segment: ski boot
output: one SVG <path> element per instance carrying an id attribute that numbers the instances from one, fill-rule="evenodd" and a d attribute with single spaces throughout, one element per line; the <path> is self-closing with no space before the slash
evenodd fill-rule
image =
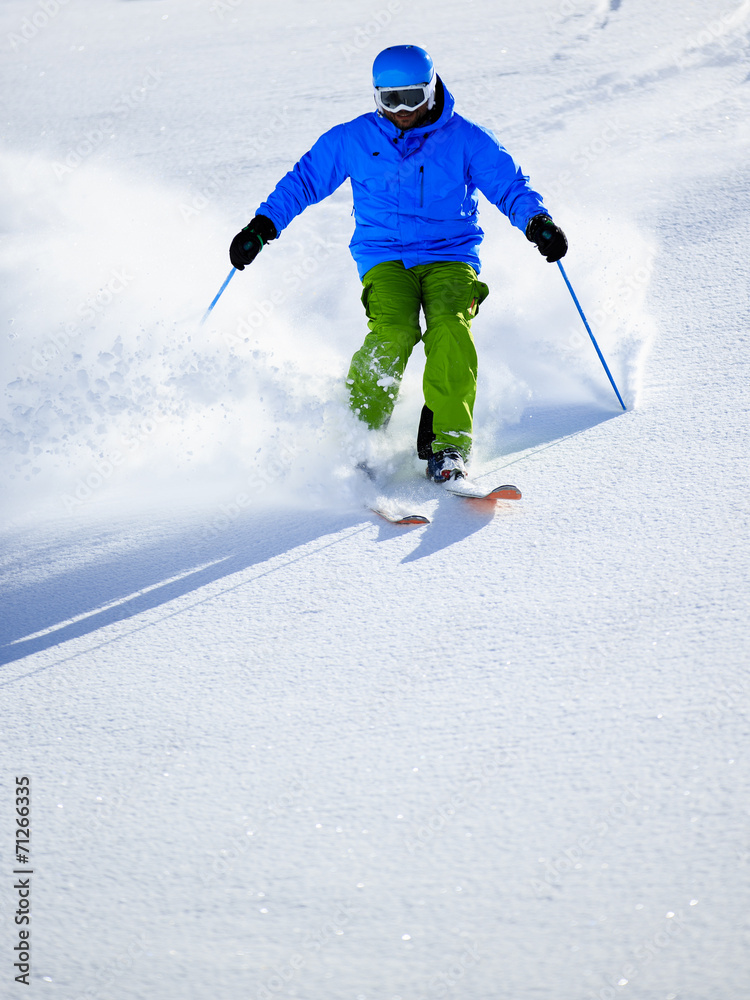
<path id="1" fill-rule="evenodd" d="M 463 479 L 467 477 L 467 471 L 462 456 L 458 451 L 451 449 L 445 449 L 431 455 L 428 459 L 426 473 L 427 477 L 437 483 L 442 484 L 452 479 Z"/>

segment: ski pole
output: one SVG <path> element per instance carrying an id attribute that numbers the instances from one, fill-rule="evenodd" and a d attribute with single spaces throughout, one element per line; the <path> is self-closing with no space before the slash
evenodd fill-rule
<path id="1" fill-rule="evenodd" d="M 566 273 L 560 260 L 558 260 L 557 264 L 568 288 L 586 329 L 617 397 L 621 405 L 623 410 L 627 409 L 600 349 L 585 316 Z"/>
<path id="2" fill-rule="evenodd" d="M 203 325 L 230 281 L 236 271 L 237 270 L 233 267 L 216 295 L 210 304 L 199 324 L 199 327 Z"/>

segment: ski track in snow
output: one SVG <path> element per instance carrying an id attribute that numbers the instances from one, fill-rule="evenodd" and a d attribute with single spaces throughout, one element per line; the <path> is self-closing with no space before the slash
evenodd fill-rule
<path id="1" fill-rule="evenodd" d="M 236 996 L 387 1000 L 404 998 L 746 1000 L 747 963 L 748 625 L 750 618 L 746 411 L 750 314 L 746 263 L 750 5 L 602 0 L 388 4 L 187 0 L 7 2 L 0 11 L 3 86 L 11 98 L 0 156 L 4 499 L 0 679 L 3 701 L 3 774 L 32 776 L 32 994 L 73 1000 L 235 1000 Z M 365 329 L 356 274 L 347 249 L 352 227 L 349 186 L 306 213 L 229 286 L 203 329 L 197 323 L 228 272 L 227 243 L 279 177 L 325 128 L 369 109 L 368 69 L 380 48 L 406 40 L 428 47 L 463 113 L 495 129 L 532 178 L 571 241 L 565 266 L 629 408 L 622 414 L 558 273 L 486 203 L 482 276 L 492 291 L 473 327 L 481 357 L 473 478 L 518 483 L 525 499 L 487 507 L 440 493 L 412 456 L 421 398 L 419 357 L 412 359 L 388 434 L 368 436 L 346 411 L 341 379 Z M 430 526 L 397 529 L 365 511 L 375 492 L 429 514 Z M 0 928 L 7 982 L 18 930 L 2 906 Z M 384 472 L 376 489 L 352 471 L 362 457 Z M 11 837 L 13 798 L 9 777 L 0 814 Z"/>

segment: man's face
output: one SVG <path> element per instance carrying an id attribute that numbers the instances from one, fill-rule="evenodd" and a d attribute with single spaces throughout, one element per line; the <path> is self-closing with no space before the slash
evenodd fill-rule
<path id="1" fill-rule="evenodd" d="M 402 130 L 407 130 L 416 127 L 427 117 L 429 110 L 427 102 L 412 111 L 400 111 L 396 113 L 383 109 L 384 116 Z"/>

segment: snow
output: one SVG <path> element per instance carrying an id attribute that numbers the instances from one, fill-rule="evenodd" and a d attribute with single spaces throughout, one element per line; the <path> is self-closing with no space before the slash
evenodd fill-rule
<path id="1" fill-rule="evenodd" d="M 2 862 L 0 925 L 3 996 L 15 990 L 14 776 L 32 778 L 32 994 L 71 1000 L 188 1000 L 289 997 L 337 1000 L 555 999 L 744 1000 L 748 978 L 748 434 L 748 3 L 567 0 L 354 3 L 287 0 L 6 0 L 0 11 L 6 110 L 0 160 L 3 406 Z M 388 435 L 371 440 L 347 415 L 341 381 L 364 331 L 357 276 L 347 248 L 352 226 L 348 186 L 306 213 L 229 286 L 203 328 L 197 323 L 228 273 L 227 243 L 294 160 L 327 128 L 370 108 L 369 67 L 379 49 L 405 40 L 426 46 L 463 112 L 495 130 L 531 176 L 572 245 L 564 264 L 629 409 L 622 413 L 559 274 L 485 202 L 482 278 L 492 291 L 474 325 L 481 365 L 473 475 L 485 483 L 517 482 L 525 498 L 489 509 L 443 495 L 418 477 L 412 450 L 420 399 L 420 358 L 413 358 Z M 395 528 L 368 514 L 351 464 L 363 456 L 391 464 L 393 497 L 432 516 L 429 527 Z"/>

